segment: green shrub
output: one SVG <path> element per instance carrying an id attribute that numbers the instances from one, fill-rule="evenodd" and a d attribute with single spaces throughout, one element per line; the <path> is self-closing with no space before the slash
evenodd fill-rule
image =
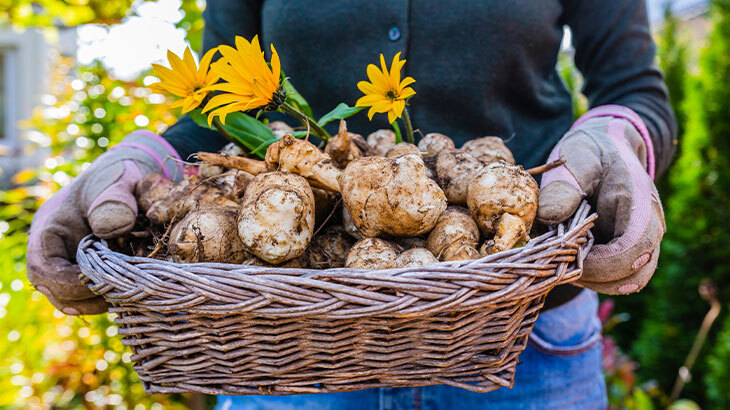
<path id="1" fill-rule="evenodd" d="M 684 83 L 685 100 L 679 111 L 686 117 L 685 132 L 681 140 L 681 154 L 669 174 L 669 194 L 664 200 L 668 231 L 662 246 L 659 268 L 647 291 L 643 294 L 645 310 L 642 315 L 639 335 L 631 350 L 633 357 L 642 365 L 639 373 L 642 378 L 657 378 L 665 390 L 669 390 L 709 307 L 699 296 L 697 290 L 699 282 L 704 278 L 711 278 L 719 288 L 718 297 L 725 307 L 730 304 L 730 232 L 727 228 L 730 215 L 727 205 L 730 201 L 730 66 L 730 0 L 714 0 L 711 7 L 713 26 L 707 48 L 701 53 L 699 75 L 688 77 Z M 683 396 L 695 399 L 702 405 L 713 407 L 728 403 L 727 389 L 712 389 L 730 376 L 730 362 L 726 361 L 728 336 L 718 337 L 717 326 L 711 333 L 692 372 L 694 378 L 685 387 Z M 725 357 L 722 363 L 715 361 Z"/>
<path id="2" fill-rule="evenodd" d="M 52 81 L 53 103 L 36 109 L 32 119 L 26 124 L 35 143 L 28 151 L 41 147 L 49 153 L 42 168 L 23 170 L 13 178 L 19 187 L 0 193 L 0 339 L 0 408 L 36 408 L 53 406 L 57 408 L 89 408 L 121 405 L 131 409 L 138 405 L 148 408 L 184 408 L 182 396 L 147 396 L 132 369 L 129 349 L 123 346 L 113 321 L 114 314 L 79 318 L 64 315 L 53 307 L 41 293 L 34 290 L 27 280 L 25 269 L 27 233 L 33 213 L 41 203 L 109 146 L 113 145 L 134 129 L 145 128 L 157 132 L 175 120 L 164 98 L 153 96 L 141 79 L 133 82 L 123 82 L 112 79 L 100 65 L 76 68 L 68 57 L 57 60 Z"/>

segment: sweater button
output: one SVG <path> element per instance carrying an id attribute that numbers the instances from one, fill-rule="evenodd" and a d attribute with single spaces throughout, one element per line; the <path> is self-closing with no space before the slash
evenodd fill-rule
<path id="1" fill-rule="evenodd" d="M 388 35 L 389 39 L 392 41 L 397 41 L 401 36 L 401 32 L 398 27 L 393 27 L 389 30 Z"/>

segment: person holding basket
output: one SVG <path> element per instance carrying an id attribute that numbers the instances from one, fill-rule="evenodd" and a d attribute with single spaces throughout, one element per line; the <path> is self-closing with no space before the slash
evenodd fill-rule
<path id="1" fill-rule="evenodd" d="M 414 122 L 425 129 L 437 130 L 452 137 L 457 144 L 486 135 L 501 135 L 519 163 L 529 167 L 562 158 L 564 164 L 542 174 L 537 220 L 552 225 L 567 220 L 585 198 L 599 214 L 594 233 L 597 241 L 585 261 L 583 275 L 576 285 L 557 286 L 548 296 L 521 358 L 513 388 L 481 394 L 446 386 L 371 389 L 342 393 L 288 396 L 219 396 L 217 409 L 435 409 L 606 408 L 607 401 L 601 366 L 600 322 L 597 316 L 597 293 L 628 294 L 644 289 L 656 269 L 661 239 L 665 231 L 662 206 L 652 179 L 666 171 L 673 156 L 676 126 L 661 73 L 655 64 L 655 50 L 643 0 L 619 0 L 609 3 L 596 0 L 413 2 L 358 1 L 348 2 L 221 0 L 207 3 L 203 52 L 221 44 L 232 45 L 236 35 L 278 44 L 282 62 L 315 112 L 324 113 L 333 97 L 347 101 L 357 100 L 356 77 L 373 55 L 401 53 L 409 59 L 404 71 L 418 78 L 418 97 L 409 108 Z M 100 238 L 112 238 L 130 232 L 138 214 L 133 187 L 146 174 L 161 170 L 169 176 L 183 175 L 179 164 L 164 157 L 185 158 L 198 151 L 218 151 L 227 141 L 218 133 L 198 126 L 186 116 L 160 136 L 144 131 L 135 132 L 99 158 L 68 186 L 58 192 L 38 210 L 31 228 L 28 249 L 28 274 L 32 283 L 59 309 L 69 315 L 105 313 L 108 305 L 79 282 L 75 256 L 80 239 L 92 232 Z M 574 122 L 571 96 L 555 69 L 566 25 L 571 29 L 576 65 L 583 75 L 590 110 Z M 361 116 L 348 120 L 350 128 L 365 132 L 388 127 L 384 119 L 370 122 Z"/>

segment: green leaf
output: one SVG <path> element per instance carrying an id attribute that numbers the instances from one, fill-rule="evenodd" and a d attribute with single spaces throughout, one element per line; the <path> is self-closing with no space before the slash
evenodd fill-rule
<path id="1" fill-rule="evenodd" d="M 313 113 L 311 108 L 304 96 L 299 93 L 297 89 L 293 86 L 292 82 L 285 77 L 283 77 L 283 71 L 282 74 L 283 79 L 282 83 L 287 96 L 287 101 L 297 109 L 309 117 L 313 119 Z"/>
<path id="2" fill-rule="evenodd" d="M 318 123 L 322 128 L 327 124 L 335 120 L 341 120 L 349 117 L 361 111 L 365 107 L 350 107 L 344 103 L 339 103 L 333 110 L 321 117 Z"/>
<path id="3" fill-rule="evenodd" d="M 187 113 L 188 116 L 199 126 L 204 128 L 216 130 L 214 127 L 208 125 L 207 119 L 207 115 L 203 114 L 201 109 L 196 109 Z"/>
<path id="4" fill-rule="evenodd" d="M 273 133 L 265 124 L 251 116 L 241 112 L 235 112 L 228 115 L 227 114 L 225 128 L 231 128 L 255 135 L 264 140 L 275 138 Z"/>
<path id="5" fill-rule="evenodd" d="M 270 145 L 280 140 L 276 139 L 278 138 L 274 138 L 272 139 L 264 142 L 260 144 L 257 148 L 252 151 L 251 150 L 251 154 L 256 155 L 258 155 L 263 158 L 265 155 L 266 151 Z"/>
<path id="6" fill-rule="evenodd" d="M 634 397 L 637 410 L 653 410 L 654 406 L 650 398 L 647 393 L 642 390 L 638 388 L 634 388 Z"/>
<path id="7" fill-rule="evenodd" d="M 277 140 L 273 133 L 265 124 L 246 114 L 241 112 L 235 112 L 226 116 L 226 124 L 222 126 L 232 138 L 240 145 L 245 148 L 250 152 L 264 159 L 266 147 Z M 199 126 L 219 131 L 213 126 L 208 126 L 207 116 L 202 114 L 201 110 L 193 110 L 188 114 Z"/>

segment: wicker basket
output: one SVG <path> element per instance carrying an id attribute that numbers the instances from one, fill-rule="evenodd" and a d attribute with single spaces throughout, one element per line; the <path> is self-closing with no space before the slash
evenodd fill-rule
<path id="1" fill-rule="evenodd" d="M 519 353 L 526 347 L 527 339 L 548 292 L 557 285 L 574 281 L 580 276 L 583 257 L 592 244 L 591 228 L 595 219 L 584 202 L 571 221 L 531 240 L 526 246 L 473 261 L 445 262 L 429 266 L 378 271 L 347 269 L 314 270 L 273 268 L 211 263 L 181 264 L 130 256 L 110 251 L 104 242 L 90 236 L 82 240 L 76 257 L 83 273 L 81 277 L 91 290 L 111 303 L 124 344 L 131 347 L 136 370 L 148 393 L 201 392 L 211 394 L 271 394 L 276 395 L 335 392 L 369 388 L 446 384 L 481 393 L 512 386 Z"/>

